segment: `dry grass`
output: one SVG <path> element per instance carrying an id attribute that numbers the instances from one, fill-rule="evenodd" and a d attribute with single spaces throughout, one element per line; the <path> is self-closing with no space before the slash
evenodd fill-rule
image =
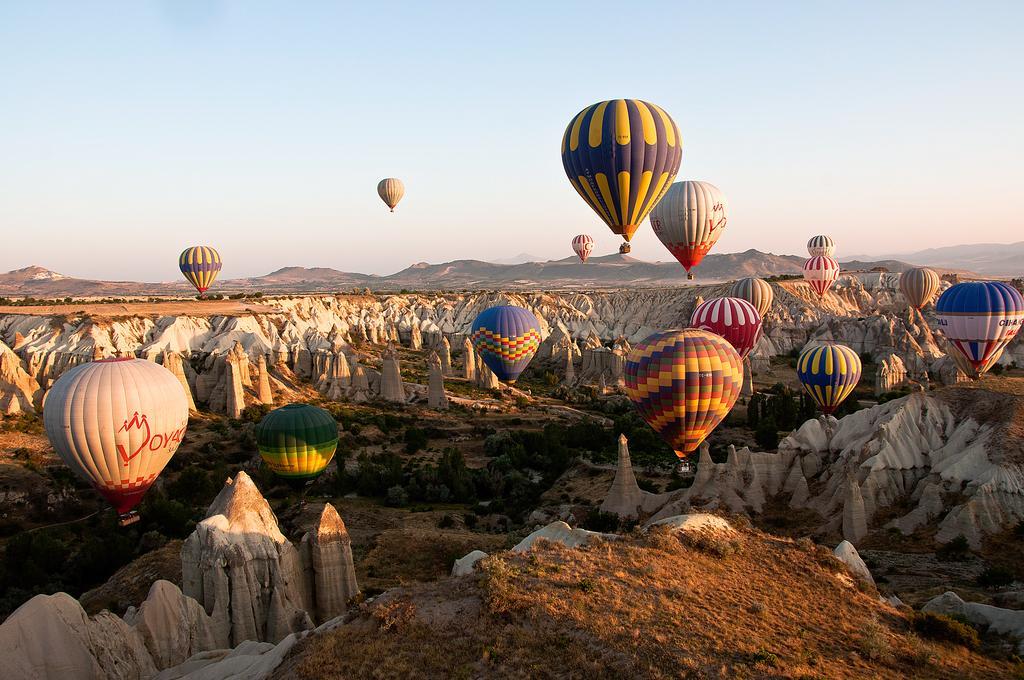
<path id="1" fill-rule="evenodd" d="M 1017 667 L 979 655 L 959 645 L 927 641 L 911 632 L 904 616 L 837 578 L 838 565 L 815 546 L 777 539 L 756 531 L 744 531 L 724 548 L 706 538 L 686 543 L 662 531 L 574 550 L 545 542 L 527 554 L 502 553 L 483 560 L 480 576 L 444 580 L 389 592 L 374 602 L 352 623 L 306 641 L 278 671 L 276 677 L 317 679 L 410 677 L 635 678 L 693 677 L 704 678 L 863 678 L 894 677 L 955 678 L 1012 677 Z"/>

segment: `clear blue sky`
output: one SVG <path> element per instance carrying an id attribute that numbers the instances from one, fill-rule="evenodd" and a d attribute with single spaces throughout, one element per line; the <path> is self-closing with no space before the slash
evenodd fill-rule
<path id="1" fill-rule="evenodd" d="M 730 223 L 716 249 L 803 253 L 807 236 L 822 232 L 835 236 L 839 254 L 890 253 L 965 242 L 1022 240 L 1024 205 L 1024 2 L 647 2 L 638 10 L 623 2 L 375 3 L 244 1 L 91 2 L 5 1 L 0 13 L 0 271 L 35 263 L 75 276 L 161 280 L 176 278 L 176 253 L 195 242 L 215 245 L 226 260 L 223 277 L 261 274 L 288 264 L 389 274 L 414 262 L 466 258 L 495 259 L 526 252 L 550 258 L 568 256 L 571 236 L 586 231 L 598 240 L 598 253 L 612 252 L 618 241 L 572 190 L 562 171 L 558 148 L 566 122 L 585 105 L 607 98 L 632 97 L 656 102 L 674 117 L 685 139 L 680 179 L 702 179 L 719 185 L 730 201 Z M 404 179 L 408 195 L 392 216 L 375 196 L 376 181 L 389 174 Z M 651 260 L 670 258 L 645 224 L 634 240 L 634 256 Z"/>

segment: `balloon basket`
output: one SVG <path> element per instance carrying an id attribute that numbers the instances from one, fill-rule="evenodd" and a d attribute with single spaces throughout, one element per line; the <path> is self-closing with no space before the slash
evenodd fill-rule
<path id="1" fill-rule="evenodd" d="M 119 526 L 125 527 L 139 522 L 141 518 L 138 512 L 133 510 L 119 514 Z"/>

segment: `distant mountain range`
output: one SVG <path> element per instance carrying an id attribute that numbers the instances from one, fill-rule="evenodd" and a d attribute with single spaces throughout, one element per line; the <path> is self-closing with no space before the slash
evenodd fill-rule
<path id="1" fill-rule="evenodd" d="M 344 272 L 329 268 L 284 267 L 265 276 L 217 281 L 212 292 L 228 293 L 261 291 L 267 293 L 334 292 L 369 287 L 372 291 L 515 289 L 552 290 L 674 286 L 687 283 L 685 270 L 676 262 L 645 262 L 626 255 L 614 254 L 590 258 L 584 265 L 574 256 L 552 261 L 504 264 L 473 260 L 457 260 L 440 264 L 418 263 L 391 275 L 383 276 Z M 192 290 L 184 280 L 160 283 L 90 280 L 67 277 L 36 265 L 0 275 L 0 295 L 46 298 L 71 297 L 177 295 L 189 294 Z M 792 255 L 778 255 L 749 250 L 741 253 L 710 254 L 695 271 L 696 281 L 705 283 L 730 280 L 747 276 L 799 275 L 805 258 Z M 893 271 L 901 271 L 912 265 L 900 260 L 884 259 L 867 261 L 855 260 L 840 262 L 844 270 L 865 270 L 880 267 Z"/>
<path id="2" fill-rule="evenodd" d="M 1008 244 L 970 244 L 927 249 L 911 253 L 894 254 L 882 256 L 857 256 L 864 259 L 896 259 L 920 265 L 959 270 L 968 270 L 983 276 L 1012 277 L 1020 277 L 1024 272 L 1024 241 Z"/>

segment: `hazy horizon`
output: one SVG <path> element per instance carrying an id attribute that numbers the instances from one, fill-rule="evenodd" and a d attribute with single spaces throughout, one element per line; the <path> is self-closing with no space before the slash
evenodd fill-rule
<path id="1" fill-rule="evenodd" d="M 582 107 L 604 98 L 637 97 L 658 103 L 676 120 L 685 142 L 679 179 L 702 179 L 718 185 L 729 199 L 730 224 L 712 253 L 758 251 L 801 255 L 808 236 L 826 232 L 837 240 L 837 256 L 907 253 L 932 247 L 1020 241 L 1024 95 L 1019 69 L 1024 49 L 1016 34 L 1024 12 L 1018 3 L 911 3 L 846 6 L 664 3 L 647 6 L 642 18 L 657 17 L 658 34 L 640 20 L 627 31 L 635 49 L 602 49 L 603 41 L 587 41 L 619 6 L 599 3 L 492 7 L 473 5 L 281 6 L 266 2 L 6 3 L 0 9 L 0 219 L 6 239 L 0 272 L 35 264 L 80 278 L 158 281 L 177 279 L 177 252 L 202 242 L 221 250 L 225 279 L 261 275 L 285 266 L 327 267 L 352 272 L 391 274 L 419 261 L 498 260 L 526 252 L 551 260 L 568 256 L 571 237 L 584 231 L 596 238 L 596 253 L 614 253 L 619 241 L 576 195 L 564 176 L 558 151 L 564 126 Z M 400 176 L 408 189 L 395 214 L 388 213 L 374 191 L 383 176 Z M 632 256 L 652 262 L 671 258 L 645 224 L 634 239 Z"/>

